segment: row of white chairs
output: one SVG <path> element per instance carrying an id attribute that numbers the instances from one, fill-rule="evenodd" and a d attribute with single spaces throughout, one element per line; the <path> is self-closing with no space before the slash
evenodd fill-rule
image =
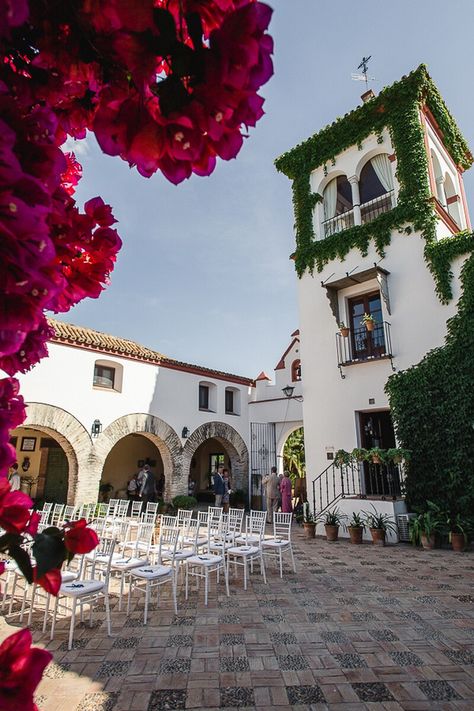
<path id="1" fill-rule="evenodd" d="M 145 595 L 144 624 L 147 623 L 149 605 L 153 591 L 166 584 L 171 586 L 174 608 L 177 613 L 176 589 L 180 572 L 185 586 L 185 597 L 188 597 L 190 579 L 204 580 L 204 598 L 207 606 L 211 574 L 215 572 L 217 584 L 221 573 L 224 578 L 226 592 L 229 596 L 229 575 L 231 566 L 236 570 L 239 565 L 244 569 L 244 589 L 254 564 L 259 562 L 261 575 L 266 583 L 264 556 L 277 557 L 281 576 L 283 555 L 289 552 L 294 571 L 295 565 L 291 541 L 291 514 L 275 514 L 272 537 L 265 537 L 265 512 L 252 511 L 244 518 L 244 510 L 231 509 L 227 515 L 219 507 L 209 507 L 208 512 L 199 512 L 195 519 L 191 512 L 180 510 L 176 516 L 159 516 L 159 534 L 155 537 L 155 521 L 111 521 L 104 517 L 96 517 L 91 525 L 96 528 L 100 538 L 99 546 L 89 554 L 80 557 L 62 571 L 62 584 L 52 612 L 51 639 L 54 635 L 58 613 L 63 610 L 71 614 L 68 647 L 72 648 L 75 625 L 78 608 L 82 621 L 84 605 L 89 605 L 91 621 L 93 605 L 100 599 L 104 599 L 108 634 L 111 628 L 109 597 L 109 583 L 111 578 L 116 578 L 119 585 L 119 610 L 121 610 L 126 587 L 128 583 L 127 613 L 129 615 L 132 597 L 140 593 Z M 21 600 L 20 619 L 24 616 L 29 596 L 28 624 L 31 624 L 33 610 L 44 605 L 43 630 L 46 631 L 51 600 L 49 595 L 34 584 L 30 587 L 13 563 L 9 568 L 3 596 L 2 609 L 10 595 L 9 613 L 11 614 L 14 599 L 19 596 Z"/>
<path id="2" fill-rule="evenodd" d="M 142 502 L 117 499 L 112 499 L 107 503 L 92 503 L 75 506 L 61 504 L 45 503 L 40 513 L 39 532 L 43 530 L 48 526 L 61 526 L 66 523 L 84 518 L 89 521 L 106 519 L 110 522 L 112 521 L 129 519 L 135 521 L 144 521 L 151 522 L 157 519 L 159 503 L 149 501 L 144 508 Z"/>

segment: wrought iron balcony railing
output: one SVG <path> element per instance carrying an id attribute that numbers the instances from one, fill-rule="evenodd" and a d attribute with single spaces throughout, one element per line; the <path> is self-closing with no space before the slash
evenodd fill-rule
<path id="1" fill-rule="evenodd" d="M 361 217 L 362 224 L 372 221 L 381 214 L 390 211 L 394 206 L 394 191 L 392 190 L 376 198 L 360 205 Z"/>
<path id="2" fill-rule="evenodd" d="M 353 209 L 352 209 L 345 212 L 334 217 L 328 219 L 323 222 L 324 236 L 325 238 L 333 234 L 337 233 L 354 226 L 354 218 Z"/>
<path id="3" fill-rule="evenodd" d="M 342 368 L 352 364 L 383 359 L 390 359 L 392 370 L 395 370 L 393 363 L 393 355 L 391 339 L 391 327 L 389 323 L 385 321 L 375 323 L 373 331 L 368 331 L 365 325 L 356 329 L 348 329 L 348 335 L 343 335 L 340 331 L 336 335 L 336 342 L 337 360 L 341 375 L 344 379 Z"/>

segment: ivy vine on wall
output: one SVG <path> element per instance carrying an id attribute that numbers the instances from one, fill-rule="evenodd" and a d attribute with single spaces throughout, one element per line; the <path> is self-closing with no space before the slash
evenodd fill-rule
<path id="1" fill-rule="evenodd" d="M 392 417 L 398 441 L 411 451 L 411 459 L 407 466 L 406 490 L 409 506 L 424 508 L 427 500 L 438 502 L 444 507 L 445 492 L 450 480 L 461 482 L 462 495 L 459 499 L 460 514 L 470 516 L 474 510 L 474 305 L 474 253 L 464 263 L 461 273 L 462 293 L 459 301 L 457 314 L 449 320 L 445 345 L 431 351 L 416 365 L 389 378 L 385 388 L 389 397 Z M 461 255 L 468 245 L 472 250 L 474 235 L 464 234 L 450 240 L 453 246 L 441 241 L 432 254 L 444 286 L 450 286 L 451 257 Z"/>
<path id="2" fill-rule="evenodd" d="M 457 165 L 464 170 L 472 164 L 472 158 L 467 145 L 424 65 L 420 65 L 414 72 L 381 92 L 378 96 L 340 118 L 275 161 L 276 168 L 293 180 L 293 200 L 297 246 L 294 255 L 296 271 L 301 278 L 306 269 L 313 273 L 315 266 L 318 272 L 333 258 L 343 259 L 352 248 L 357 248 L 366 256 L 371 240 L 375 243 L 377 253 L 384 257 L 384 248 L 389 244 L 394 230 L 409 235 L 413 229 L 420 232 L 429 246 L 436 241 L 436 218 L 428 181 L 428 158 L 426 154 L 423 129 L 420 119 L 420 107 L 426 104 L 442 131 L 446 146 Z M 310 176 L 315 169 L 333 161 L 335 157 L 350 146 L 358 145 L 373 132 L 379 136 L 386 126 L 389 130 L 397 158 L 397 176 L 400 186 L 397 206 L 368 223 L 350 228 L 320 240 L 314 240 L 313 210 L 318 199 L 311 191 Z M 437 272 L 437 263 L 430 261 L 433 252 L 426 250 L 425 256 L 436 281 L 439 294 L 444 280 Z"/>

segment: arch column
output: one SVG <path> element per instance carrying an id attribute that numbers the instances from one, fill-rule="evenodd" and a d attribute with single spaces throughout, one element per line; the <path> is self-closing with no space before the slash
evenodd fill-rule
<path id="1" fill-rule="evenodd" d="M 357 226 L 362 224 L 361 215 L 360 200 L 360 196 L 359 181 L 357 176 L 355 175 L 349 177 L 348 180 L 351 186 L 352 199 L 353 207 L 354 225 Z"/>

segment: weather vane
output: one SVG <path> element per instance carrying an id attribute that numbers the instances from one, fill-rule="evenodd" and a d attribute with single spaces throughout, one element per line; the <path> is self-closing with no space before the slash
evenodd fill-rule
<path id="1" fill-rule="evenodd" d="M 351 78 L 356 81 L 365 81 L 366 85 L 366 89 L 368 90 L 368 81 L 373 81 L 376 79 L 373 77 L 368 77 L 368 63 L 371 58 L 371 54 L 367 57 L 363 57 L 361 62 L 358 67 L 358 70 L 361 70 L 361 73 L 352 73 Z"/>

